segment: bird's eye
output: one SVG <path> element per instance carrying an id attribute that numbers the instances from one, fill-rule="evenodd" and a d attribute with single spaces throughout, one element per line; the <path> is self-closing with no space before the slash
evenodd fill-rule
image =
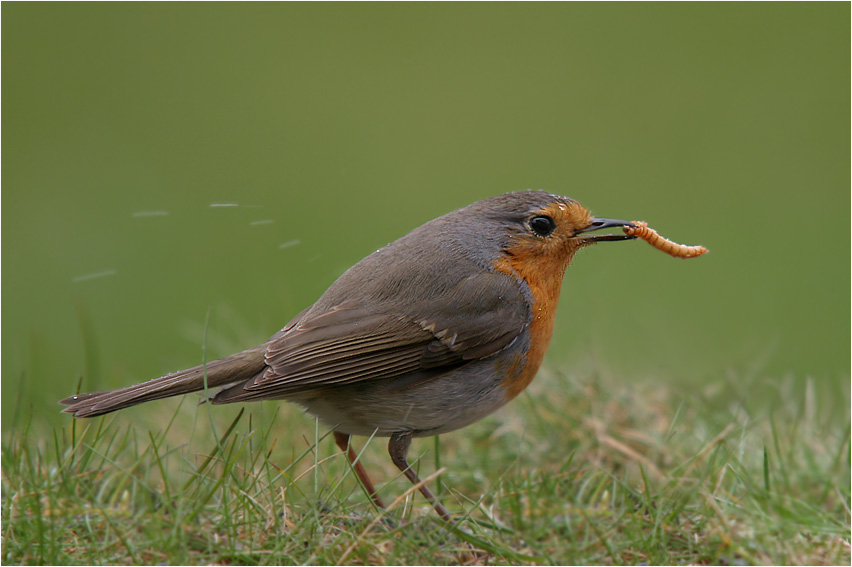
<path id="1" fill-rule="evenodd" d="M 539 236 L 545 237 L 551 234 L 556 229 L 556 224 L 550 216 L 540 215 L 532 218 L 529 222 L 530 228 Z"/>

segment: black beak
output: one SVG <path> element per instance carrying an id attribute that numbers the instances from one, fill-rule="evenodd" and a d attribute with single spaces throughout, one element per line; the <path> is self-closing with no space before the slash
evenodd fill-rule
<path id="1" fill-rule="evenodd" d="M 596 216 L 588 226 L 578 231 L 578 235 L 584 233 L 609 228 L 631 227 L 635 226 L 631 222 L 622 220 L 615 219 L 597 218 Z M 585 243 L 590 243 L 602 241 L 615 241 L 635 239 L 637 237 L 624 234 L 602 234 L 600 235 L 591 235 L 579 238 Z"/>

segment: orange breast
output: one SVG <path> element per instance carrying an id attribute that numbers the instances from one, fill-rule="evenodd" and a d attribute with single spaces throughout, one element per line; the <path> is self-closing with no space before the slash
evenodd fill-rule
<path id="1" fill-rule="evenodd" d="M 529 385 L 541 365 L 552 335 L 557 307 L 564 273 L 574 254 L 583 244 L 575 238 L 577 230 L 589 226 L 592 218 L 588 211 L 577 202 L 554 202 L 541 210 L 541 214 L 546 215 L 553 219 L 556 227 L 550 235 L 537 236 L 530 233 L 516 235 L 512 243 L 492 265 L 497 270 L 525 281 L 531 291 L 533 302 L 531 307 L 532 317 L 529 327 L 530 344 L 525 356 L 511 364 L 503 384 L 508 399 L 514 398 Z"/>
<path id="2" fill-rule="evenodd" d="M 536 374 L 542 362 L 553 332 L 555 316 L 564 272 L 573 252 L 554 255 L 538 255 L 529 250 L 523 245 L 509 251 L 511 255 L 503 256 L 493 263 L 494 268 L 509 275 L 523 279 L 528 285 L 533 296 L 532 319 L 529 328 L 530 342 L 529 349 L 524 358 L 510 367 L 503 385 L 508 399 L 514 398 L 528 386 Z"/>

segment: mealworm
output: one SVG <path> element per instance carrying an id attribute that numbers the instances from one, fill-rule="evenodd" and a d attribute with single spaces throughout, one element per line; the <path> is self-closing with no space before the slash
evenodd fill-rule
<path id="1" fill-rule="evenodd" d="M 655 230 L 648 227 L 646 222 L 642 221 L 632 221 L 633 227 L 626 226 L 622 228 L 626 234 L 630 236 L 635 236 L 647 242 L 656 248 L 674 257 L 683 258 L 690 258 L 699 256 L 704 254 L 709 251 L 703 246 L 690 246 L 676 243 L 661 236 Z"/>

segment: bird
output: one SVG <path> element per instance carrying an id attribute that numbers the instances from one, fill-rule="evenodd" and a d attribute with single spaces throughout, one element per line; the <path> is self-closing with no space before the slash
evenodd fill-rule
<path id="1" fill-rule="evenodd" d="M 365 257 L 346 271 L 312 304 L 260 345 L 214 361 L 134 385 L 111 390 L 78 394 L 61 400 L 65 411 L 80 419 L 94 417 L 153 400 L 219 388 L 208 400 L 212 405 L 263 400 L 285 400 L 298 405 L 333 429 L 333 436 L 376 506 L 386 507 L 352 447 L 351 436 L 387 437 L 391 461 L 417 488 L 444 521 L 452 522 L 452 515 L 411 467 L 407 457 L 412 438 L 437 435 L 463 428 L 487 416 L 518 396 L 532 381 L 542 363 L 554 328 L 555 314 L 565 271 L 577 251 L 599 242 L 635 239 L 626 233 L 593 233 L 603 229 L 634 226 L 630 221 L 595 217 L 574 199 L 545 192 L 528 190 L 493 196 L 435 218 Z"/>

